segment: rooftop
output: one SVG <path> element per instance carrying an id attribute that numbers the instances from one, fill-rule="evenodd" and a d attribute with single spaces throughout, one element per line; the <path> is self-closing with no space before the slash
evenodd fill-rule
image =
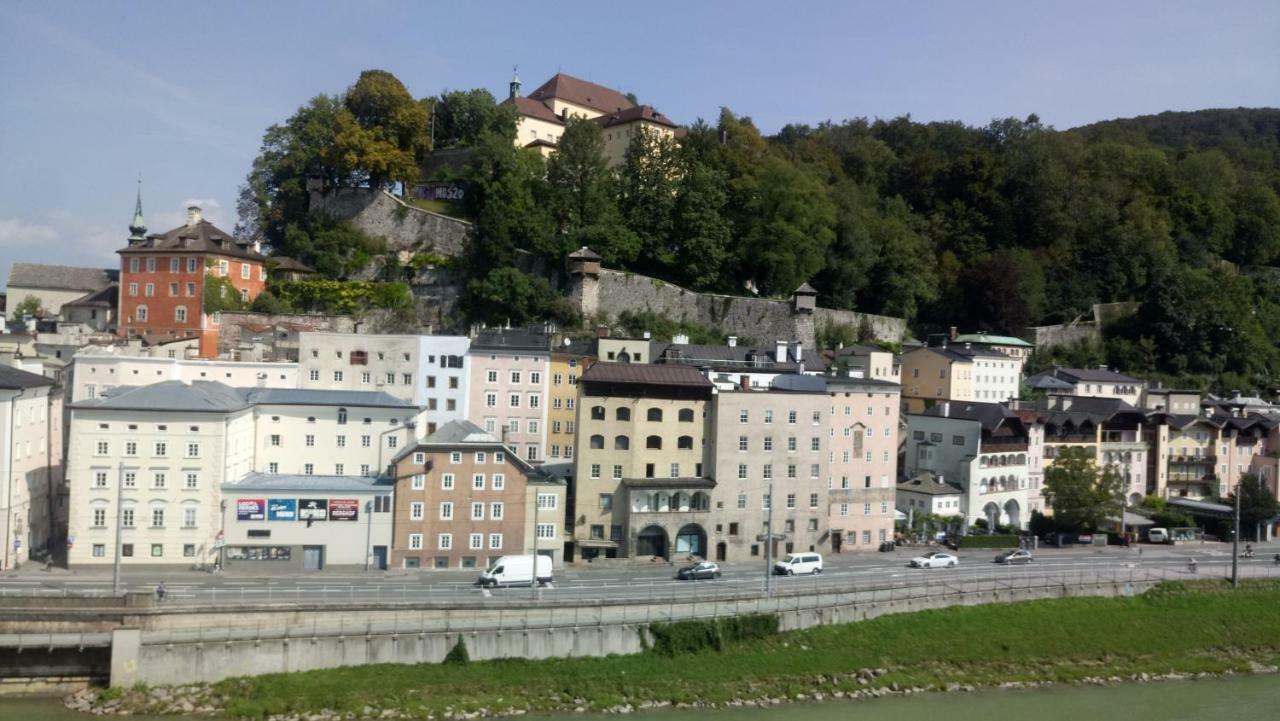
<path id="1" fill-rule="evenodd" d="M 642 120 L 672 128 L 676 127 L 676 123 L 649 105 L 640 105 L 613 112 L 594 119 L 596 123 L 606 128 Z"/>
<path id="2" fill-rule="evenodd" d="M 1011 419 L 1021 421 L 1018 415 L 1002 404 L 961 401 L 944 401 L 917 415 L 975 421 L 988 431 L 994 430 L 1006 421 Z"/>
<path id="3" fill-rule="evenodd" d="M 924 471 L 913 478 L 899 482 L 897 486 L 898 490 L 931 495 L 958 495 L 963 493 L 963 489 L 959 486 L 936 476 L 932 472 Z"/>
<path id="4" fill-rule="evenodd" d="M 448 444 L 471 443 L 494 444 L 500 443 L 499 439 L 470 421 L 464 420 L 454 420 L 445 424 L 423 440 L 421 444 Z"/>
<path id="5" fill-rule="evenodd" d="M 697 368 L 688 365 L 674 364 L 641 364 L 597 362 L 581 376 L 581 382 L 595 382 L 623 384 L 678 386 L 710 389 L 714 386 Z"/>
<path id="6" fill-rule="evenodd" d="M 11 265 L 8 283 L 9 288 L 76 290 L 87 292 L 101 290 L 119 279 L 119 270 L 16 262 Z M 20 302 L 22 298 L 14 298 L 14 303 Z"/>
<path id="7" fill-rule="evenodd" d="M 314 389 L 258 388 L 240 388 L 239 390 L 249 403 L 265 405 L 316 405 L 366 407 L 414 408 L 413 403 L 392 396 L 382 391 L 326 390 Z"/>
<path id="8" fill-rule="evenodd" d="M 4 365 L 0 365 L 0 389 L 11 390 L 21 390 L 30 388 L 54 385 L 54 381 L 45 376 Z"/>
<path id="9" fill-rule="evenodd" d="M 498 328 L 481 330 L 471 342 L 471 349 L 510 350 L 522 350 L 534 352 L 549 352 L 552 334 L 541 328 Z"/>
<path id="10" fill-rule="evenodd" d="M 78 298 L 63 304 L 63 307 L 104 307 L 113 309 L 117 306 L 119 287 L 117 283 L 113 282 L 97 290 L 89 292 Z"/>
<path id="11" fill-rule="evenodd" d="M 121 253 L 146 253 L 165 252 L 206 253 L 258 261 L 265 260 L 265 256 L 253 249 L 252 245 L 247 241 L 237 239 L 231 234 L 215 226 L 197 215 L 190 224 L 180 226 L 164 233 L 148 235 L 141 243 L 128 246 L 117 251 Z"/>
<path id="12" fill-rule="evenodd" d="M 249 404 L 237 389 L 215 381 L 195 381 L 190 384 L 172 380 L 143 386 L 123 386 L 113 389 L 110 394 L 74 403 L 73 408 L 163 411 L 218 412 L 230 412 L 248 408 Z"/>
<path id="13" fill-rule="evenodd" d="M 991 345 L 1002 345 L 1016 347 L 1034 348 L 1032 344 L 1018 337 L 988 334 L 983 332 L 968 334 L 957 335 L 953 342 L 960 343 L 968 342 L 973 343 Z"/>
<path id="14" fill-rule="evenodd" d="M 562 73 L 557 74 L 527 95 L 533 101 L 548 101 L 558 99 L 602 112 L 609 113 L 634 107 L 634 103 L 621 93 L 598 84 Z"/>
<path id="15" fill-rule="evenodd" d="M 1075 382 L 1110 382 L 1139 384 L 1143 382 L 1138 379 L 1106 368 L 1056 368 L 1044 373 L 1049 373 L 1060 379 Z"/>
<path id="16" fill-rule="evenodd" d="M 256 472 L 250 472 L 237 481 L 222 484 L 223 491 L 287 491 L 310 492 L 390 492 L 392 485 L 390 479 L 359 476 L 335 476 L 272 474 Z"/>

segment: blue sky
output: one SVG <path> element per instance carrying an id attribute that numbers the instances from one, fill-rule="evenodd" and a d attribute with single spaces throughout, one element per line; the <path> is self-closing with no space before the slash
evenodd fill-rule
<path id="1" fill-rule="evenodd" d="M 644 2 L 640 3 L 376 2 L 270 2 L 192 3 L 140 0 L 133 2 L 0 3 L 0 284 L 13 260 L 112 266 L 132 215 L 136 176 L 141 171 L 147 223 L 153 232 L 178 226 L 187 201 L 200 200 L 208 217 L 230 230 L 236 190 L 258 149 L 263 130 L 318 92 L 340 92 L 368 67 L 390 70 L 419 98 L 455 88 L 485 87 L 501 97 L 515 64 L 529 91 L 558 70 L 634 93 L 681 123 L 715 116 L 722 105 L 752 117 L 768 133 L 790 123 L 910 114 L 918 120 L 959 120 L 972 124 L 1034 112 L 1059 129 L 1115 117 L 1211 107 L 1280 106 L 1280 1 L 991 2 Z"/>

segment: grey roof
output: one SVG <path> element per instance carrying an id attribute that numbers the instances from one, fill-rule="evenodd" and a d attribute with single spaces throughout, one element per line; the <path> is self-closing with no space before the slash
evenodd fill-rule
<path id="1" fill-rule="evenodd" d="M 1143 383 L 1139 379 L 1107 369 L 1071 368 L 1056 368 L 1049 372 L 1061 379 L 1076 382 L 1108 382 L 1131 383 Z"/>
<path id="2" fill-rule="evenodd" d="M 89 408 L 162 411 L 220 412 L 230 412 L 247 408 L 249 404 L 237 389 L 216 381 L 195 381 L 189 385 L 180 381 L 172 380 L 141 386 L 122 386 L 112 390 L 109 395 L 73 403 L 74 408 Z"/>
<path id="3" fill-rule="evenodd" d="M 716 481 L 710 478 L 694 477 L 684 477 L 680 478 L 623 478 L 621 482 L 626 488 L 645 489 L 653 489 L 672 488 L 676 489 L 693 488 L 712 488 L 716 487 Z"/>
<path id="4" fill-rule="evenodd" d="M 577 338 L 575 339 L 567 338 L 559 344 L 554 345 L 551 349 L 554 354 L 565 355 L 596 357 L 598 350 L 598 340 L 595 338 Z"/>
<path id="5" fill-rule="evenodd" d="M 500 444 L 499 439 L 470 421 L 464 420 L 453 420 L 443 425 L 423 440 L 421 444 L 452 444 L 467 443 Z"/>
<path id="6" fill-rule="evenodd" d="M 598 261 L 604 259 L 600 255 L 593 251 L 587 246 L 582 246 L 580 249 L 568 255 L 568 259 L 594 260 Z"/>
<path id="7" fill-rule="evenodd" d="M 106 269 L 16 262 L 11 265 L 8 282 L 8 287 L 78 290 L 86 292 L 99 290 L 118 280 L 120 271 L 113 269 Z"/>
<path id="8" fill-rule="evenodd" d="M 537 352 L 550 352 L 551 334 L 540 328 L 500 328 L 482 330 L 471 342 L 470 348 L 481 350 L 517 350 Z"/>
<path id="9" fill-rule="evenodd" d="M 1024 383 L 1028 388 L 1040 390 L 1073 390 L 1075 385 L 1055 377 L 1051 372 L 1043 372 L 1027 377 Z"/>
<path id="10" fill-rule="evenodd" d="M 933 472 L 924 471 L 912 478 L 899 482 L 897 486 L 897 490 L 930 495 L 955 495 L 962 494 L 963 490 L 960 486 L 944 480 L 940 482 Z"/>
<path id="11" fill-rule="evenodd" d="M 801 374 L 780 374 L 772 379 L 770 383 L 770 390 L 793 392 L 825 393 L 827 389 L 827 383 L 825 377 Z"/>
<path id="12" fill-rule="evenodd" d="M 892 389 L 901 389 L 901 384 L 887 380 L 872 378 L 865 378 L 851 377 L 847 375 L 828 375 L 823 376 L 827 383 L 829 389 L 833 386 L 847 386 L 864 387 L 873 386 L 887 390 Z"/>
<path id="13" fill-rule="evenodd" d="M 918 415 L 978 421 L 985 430 L 993 430 L 1001 425 L 1004 421 L 1012 419 L 1021 420 L 1015 413 L 1002 404 L 961 401 L 944 401 Z"/>
<path id="14" fill-rule="evenodd" d="M 45 376 L 4 365 L 0 365 L 0 389 L 15 390 L 54 385 L 54 381 Z"/>
<path id="15" fill-rule="evenodd" d="M 819 292 L 807 282 L 804 283 L 793 291 L 794 294 L 806 294 L 815 295 Z"/>
<path id="16" fill-rule="evenodd" d="M 765 346 L 740 346 L 697 344 L 681 344 L 669 343 L 654 351 L 650 359 L 655 363 L 676 363 L 709 367 L 718 370 L 798 371 L 800 364 L 790 359 L 789 355 L 780 362 L 777 358 L 777 344 Z M 811 349 L 802 349 L 801 353 L 806 370 L 821 371 L 826 365 L 822 355 Z"/>
<path id="17" fill-rule="evenodd" d="M 63 304 L 62 307 L 100 307 L 115 308 L 118 303 L 118 295 L 119 287 L 117 283 L 113 282 L 98 290 L 92 291 L 83 296 Z"/>
<path id="18" fill-rule="evenodd" d="M 391 479 L 360 476 L 333 476 L 311 475 L 273 474 L 257 472 L 250 472 L 237 481 L 221 484 L 224 491 L 286 491 L 309 492 L 389 492 L 393 486 Z"/>
<path id="19" fill-rule="evenodd" d="M 192 225 L 183 225 L 161 234 L 150 235 L 141 243 L 120 249 L 117 253 L 166 253 L 176 251 L 186 253 L 206 253 L 260 261 L 265 260 L 265 256 L 254 250 L 248 241 L 238 240 L 231 234 L 215 226 L 206 220 L 202 220 Z"/>
<path id="20" fill-rule="evenodd" d="M 328 390 L 314 389 L 261 388 L 240 388 L 239 390 L 250 403 L 265 405 L 311 405 L 410 408 L 415 407 L 411 402 L 397 398 L 381 391 Z"/>

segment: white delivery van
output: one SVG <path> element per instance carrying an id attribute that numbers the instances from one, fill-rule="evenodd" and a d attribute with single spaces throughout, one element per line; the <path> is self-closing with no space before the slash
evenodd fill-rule
<path id="1" fill-rule="evenodd" d="M 1152 528 L 1147 531 L 1147 540 L 1151 543 L 1161 544 L 1170 542 L 1170 537 L 1166 528 Z"/>
<path id="2" fill-rule="evenodd" d="M 516 555 L 514 556 L 502 556 L 495 561 L 480 575 L 478 583 L 485 587 L 532 585 L 535 582 L 541 585 L 552 583 L 552 559 L 544 555 L 537 555 L 535 571 L 535 557 L 531 555 Z"/>
<path id="3" fill-rule="evenodd" d="M 823 561 L 821 555 L 814 553 L 793 553 L 786 556 L 774 564 L 774 574 L 779 575 L 790 575 L 821 574 L 823 567 Z"/>

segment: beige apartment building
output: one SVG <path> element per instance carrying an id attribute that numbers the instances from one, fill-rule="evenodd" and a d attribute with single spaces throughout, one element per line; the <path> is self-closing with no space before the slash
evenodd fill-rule
<path id="1" fill-rule="evenodd" d="M 559 462 L 572 463 L 574 455 L 577 414 L 578 382 L 584 371 L 594 363 L 596 350 L 594 341 L 571 340 L 566 338 L 563 342 L 552 346 L 549 373 L 549 399 L 546 460 L 552 464 Z"/>
<path id="2" fill-rule="evenodd" d="M 902 384 L 902 397 L 908 413 L 920 413 L 938 403 L 945 400 L 966 401 L 973 400 L 974 366 L 972 358 L 941 346 L 923 346 L 904 352 L 901 358 Z"/>
<path id="3" fill-rule="evenodd" d="M 396 457 L 393 472 L 395 483 L 391 568 L 484 568 L 501 556 L 537 553 L 551 557 L 556 566 L 563 560 L 565 484 L 542 473 L 493 436 L 469 421 L 452 421 Z"/>
<path id="4" fill-rule="evenodd" d="M 901 394 L 901 386 L 884 379 L 831 376 L 826 378 L 827 428 L 829 443 L 827 476 L 828 502 L 829 549 L 833 552 L 877 550 L 880 543 L 893 539 Z"/>
<path id="5" fill-rule="evenodd" d="M 646 365 L 600 361 L 581 376 L 576 447 L 574 541 L 577 558 L 707 556 L 707 524 L 715 482 L 706 473 L 708 412 L 715 387 L 695 368 L 678 365 Z"/>
<path id="6" fill-rule="evenodd" d="M 62 471 L 61 462 L 62 438 L 62 392 L 48 377 L 0 364 L 0 545 L 0 570 L 10 570 L 34 555 L 41 556 L 47 551 L 55 533 L 54 520 L 60 512 Z"/>

